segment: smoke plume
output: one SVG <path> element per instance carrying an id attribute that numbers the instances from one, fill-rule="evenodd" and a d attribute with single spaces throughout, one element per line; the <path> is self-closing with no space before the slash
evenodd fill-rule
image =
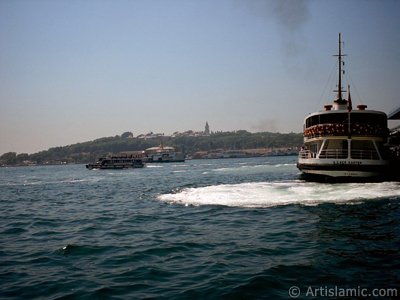
<path id="1" fill-rule="evenodd" d="M 310 16 L 310 14 L 307 0 L 238 0 L 242 6 L 247 7 L 254 15 L 267 21 L 274 20 L 280 35 L 282 48 L 285 54 L 289 56 L 294 56 L 300 54 L 307 46 L 305 40 L 302 35 L 302 29 L 307 22 Z"/>

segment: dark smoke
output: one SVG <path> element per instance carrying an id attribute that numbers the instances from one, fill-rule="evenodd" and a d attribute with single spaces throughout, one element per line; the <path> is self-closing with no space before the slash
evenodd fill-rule
<path id="1" fill-rule="evenodd" d="M 277 132 L 277 121 L 274 119 L 264 118 L 266 119 L 261 120 L 255 124 L 252 124 L 250 129 L 256 132 Z"/>
<path id="2" fill-rule="evenodd" d="M 289 56 L 294 56 L 303 52 L 306 47 L 306 42 L 302 35 L 302 29 L 310 17 L 310 14 L 307 0 L 237 0 L 242 6 L 246 7 L 255 15 L 267 21 L 274 20 L 277 26 L 281 39 L 281 43 L 284 53 Z"/>
<path id="3" fill-rule="evenodd" d="M 272 12 L 281 27 L 286 31 L 294 33 L 302 28 L 307 21 L 309 17 L 309 13 L 306 1 L 304 0 L 270 0 L 269 2 L 272 9 Z"/>

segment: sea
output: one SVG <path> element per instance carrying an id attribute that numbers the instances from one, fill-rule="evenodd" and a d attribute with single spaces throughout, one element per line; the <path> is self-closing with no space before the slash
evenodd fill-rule
<path id="1" fill-rule="evenodd" d="M 300 179 L 295 156 L 282 156 L 238 159 L 190 160 L 180 163 L 148 164 L 144 169 L 112 170 L 87 170 L 84 165 L 0 167 L 0 299 L 257 299 L 384 298 L 400 298 L 400 182 L 360 183 L 323 183 L 307 182 Z"/>

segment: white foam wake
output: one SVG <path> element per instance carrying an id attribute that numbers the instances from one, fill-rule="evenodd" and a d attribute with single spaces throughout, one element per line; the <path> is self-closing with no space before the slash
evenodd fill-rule
<path id="1" fill-rule="evenodd" d="M 176 203 L 186 205 L 217 205 L 247 207 L 267 207 L 292 204 L 315 205 L 328 202 L 339 203 L 353 203 L 364 200 L 395 197 L 400 197 L 400 183 L 396 182 L 372 183 L 365 183 L 327 184 L 299 181 L 245 183 L 241 184 L 217 185 L 195 188 L 186 188 L 176 193 L 163 194 L 158 196 L 159 200 L 171 203 Z"/>

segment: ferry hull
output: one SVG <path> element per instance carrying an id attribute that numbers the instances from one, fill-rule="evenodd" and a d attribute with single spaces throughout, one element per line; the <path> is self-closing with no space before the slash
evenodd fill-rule
<path id="1" fill-rule="evenodd" d="M 303 167 L 302 172 L 306 174 L 319 175 L 327 177 L 340 177 L 345 178 L 343 177 L 356 178 L 367 178 L 378 177 L 382 175 L 383 175 L 383 173 L 374 171 L 370 171 L 350 170 L 336 170 L 330 169 L 332 170 L 320 169 L 312 169 L 314 168 L 304 169 Z"/>
<path id="2" fill-rule="evenodd" d="M 185 155 L 181 152 L 176 152 L 174 148 L 172 147 L 165 147 L 161 145 L 162 146 L 149 148 L 145 150 L 146 155 L 145 162 L 150 163 L 158 163 L 179 162 L 184 162 L 185 160 Z"/>
<path id="3" fill-rule="evenodd" d="M 93 163 L 95 164 L 88 164 L 87 163 L 86 168 L 90 170 L 95 169 L 121 169 L 138 168 L 143 168 L 144 166 L 144 164 L 132 164 L 114 165 L 105 165 L 99 164 Z"/>
<path id="4" fill-rule="evenodd" d="M 91 163 L 86 165 L 86 168 L 90 170 L 95 169 L 120 169 L 139 168 L 143 168 L 144 164 L 142 160 L 140 159 L 131 159 L 123 157 L 113 157 L 111 158 L 100 158 L 100 160 L 95 163 Z"/>
<path id="5" fill-rule="evenodd" d="M 326 163 L 318 162 L 316 159 L 313 163 L 303 162 L 300 159 L 297 165 L 298 169 L 302 171 L 304 179 L 316 179 L 320 178 L 327 182 L 331 180 L 336 181 L 352 181 L 356 180 L 377 181 L 384 180 L 392 173 L 388 163 L 384 163 L 370 164 L 359 162 L 355 164 L 351 161 L 346 161 Z"/>
<path id="6" fill-rule="evenodd" d="M 161 154 L 154 154 L 147 157 L 145 161 L 149 163 L 163 163 L 180 162 L 184 162 L 185 160 L 185 158 L 183 154 L 181 153 L 165 153 Z"/>
<path id="7" fill-rule="evenodd" d="M 185 158 L 176 158 L 168 157 L 170 158 L 156 157 L 150 157 L 145 160 L 145 162 L 150 163 L 164 163 L 181 162 L 185 162 Z"/>

